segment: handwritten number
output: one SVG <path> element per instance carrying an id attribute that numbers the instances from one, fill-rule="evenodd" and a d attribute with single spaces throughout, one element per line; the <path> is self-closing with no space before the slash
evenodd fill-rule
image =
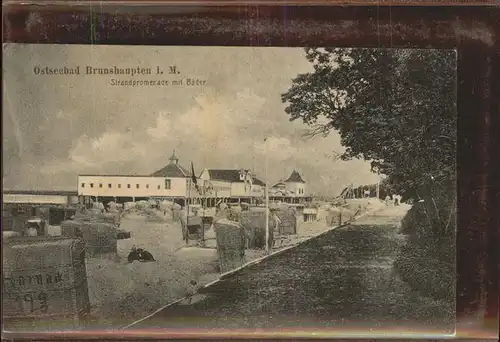
<path id="1" fill-rule="evenodd" d="M 30 294 L 26 294 L 24 297 L 24 301 L 29 303 L 30 307 L 30 312 L 33 312 L 34 311 L 34 307 L 33 296 Z"/>
<path id="2" fill-rule="evenodd" d="M 27 303 L 29 303 L 29 310 L 32 314 L 35 310 L 34 299 L 32 295 L 33 294 L 26 294 L 23 296 L 16 295 L 14 296 L 15 300 L 20 304 L 20 308 L 23 312 L 25 309 L 25 305 L 23 305 L 23 301 Z M 48 298 L 47 294 L 42 292 L 38 294 L 37 298 L 39 302 L 39 308 L 42 314 L 43 313 L 47 313 L 48 311 Z"/>
<path id="3" fill-rule="evenodd" d="M 10 282 L 10 286 L 12 287 L 16 287 L 17 283 L 15 278 L 5 278 L 5 281 Z"/>
<path id="4" fill-rule="evenodd" d="M 39 293 L 38 298 L 40 302 L 40 309 L 42 313 L 47 313 L 48 311 L 47 299 L 47 295 L 44 293 Z"/>
<path id="5" fill-rule="evenodd" d="M 23 310 L 23 305 L 21 296 L 17 295 L 13 295 L 16 297 L 14 297 L 16 302 L 18 303 L 21 310 Z"/>

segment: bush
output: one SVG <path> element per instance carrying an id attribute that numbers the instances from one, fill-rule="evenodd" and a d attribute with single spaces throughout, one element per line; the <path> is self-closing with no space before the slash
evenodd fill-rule
<path id="1" fill-rule="evenodd" d="M 402 248 L 401 253 L 395 261 L 394 266 L 400 276 L 409 286 L 427 296 L 451 302 L 455 300 L 456 275 L 455 260 L 455 245 L 443 242 L 439 243 L 422 243 L 414 240 L 411 240 Z"/>
<path id="2" fill-rule="evenodd" d="M 401 278 L 414 289 L 427 296 L 451 302 L 456 299 L 456 267 L 455 214 L 452 213 L 448 230 L 438 229 L 441 233 L 447 230 L 448 234 L 434 235 L 435 229 L 431 228 L 424 206 L 417 202 L 408 212 L 402 220 L 401 232 L 409 236 L 407 243 L 401 250 L 400 254 L 396 260 L 394 266 Z M 450 203 L 438 203 L 438 209 L 451 207 Z"/>

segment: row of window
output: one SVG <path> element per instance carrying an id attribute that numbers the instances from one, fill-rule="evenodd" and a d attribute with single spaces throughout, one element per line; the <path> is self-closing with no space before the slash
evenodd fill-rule
<path id="1" fill-rule="evenodd" d="M 171 180 L 165 180 L 165 183 L 164 188 L 168 190 L 171 189 Z M 113 188 L 113 184 L 109 183 L 108 182 L 108 187 L 109 189 Z M 90 188 L 94 188 L 95 183 L 89 183 Z M 87 183 L 81 183 L 81 188 L 85 188 L 86 184 Z M 99 188 L 103 188 L 103 184 L 99 182 L 98 186 Z M 146 183 L 145 188 L 148 189 L 150 188 L 149 184 L 147 184 Z M 121 188 L 122 186 L 122 184 L 117 184 L 117 188 Z M 136 189 L 138 189 L 140 188 L 140 184 L 136 184 Z M 131 184 L 127 184 L 127 188 L 129 189 L 131 188 Z M 161 185 L 157 185 L 157 190 L 161 189 Z"/>

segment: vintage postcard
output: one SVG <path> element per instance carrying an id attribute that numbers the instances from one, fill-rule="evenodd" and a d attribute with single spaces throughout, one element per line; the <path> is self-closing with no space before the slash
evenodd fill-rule
<path id="1" fill-rule="evenodd" d="M 174 331 L 273 332 L 293 336 L 376 336 L 443 335 L 455 332 L 456 137 L 456 51 L 450 50 L 363 49 L 332 48 L 48 45 L 4 44 L 3 112 L 3 247 L 3 331 L 92 331 L 168 329 Z"/>

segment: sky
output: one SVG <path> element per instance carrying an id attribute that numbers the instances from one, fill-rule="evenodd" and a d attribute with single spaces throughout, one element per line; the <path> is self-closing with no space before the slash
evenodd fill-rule
<path id="1" fill-rule="evenodd" d="M 150 174 L 166 165 L 174 149 L 181 165 L 189 170 L 192 161 L 198 174 L 205 168 L 222 168 L 251 169 L 261 180 L 266 181 L 266 155 L 268 166 L 267 178 L 270 184 L 286 178 L 294 170 L 299 171 L 308 184 L 309 192 L 318 195 L 337 195 L 348 183 L 357 185 L 375 183 L 379 177 L 370 172 L 369 163 L 361 160 L 345 161 L 333 160 L 333 152 L 343 152 L 338 133 L 333 132 L 327 137 L 304 138 L 303 133 L 308 127 L 299 120 L 291 123 L 279 96 L 290 87 L 295 76 L 312 70 L 302 48 L 238 47 L 190 47 L 43 45 L 4 44 L 3 123 L 3 189 L 76 190 L 77 174 Z M 127 76 L 113 77 L 109 75 L 34 75 L 34 67 L 74 67 L 78 65 L 98 67 L 151 67 L 154 73 L 158 65 L 165 71 L 164 75 L 134 76 L 133 80 L 150 79 L 160 80 L 198 79 L 207 81 L 204 86 L 112 86 L 110 78 L 133 79 Z M 180 74 L 168 75 L 169 65 L 176 65 Z"/>

